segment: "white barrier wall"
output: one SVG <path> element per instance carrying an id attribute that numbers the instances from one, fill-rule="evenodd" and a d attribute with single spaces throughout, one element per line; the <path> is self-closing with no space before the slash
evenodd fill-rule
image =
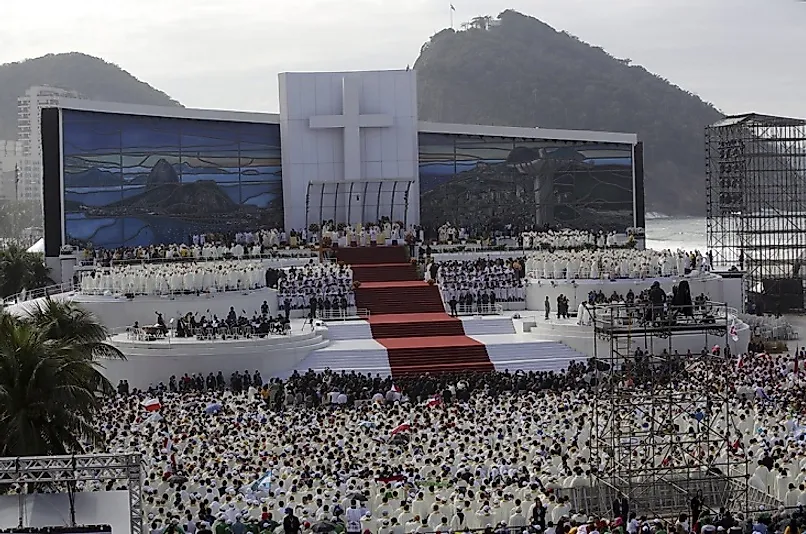
<path id="1" fill-rule="evenodd" d="M 312 351 L 329 345 L 320 331 L 308 332 L 288 336 L 258 339 L 200 342 L 193 340 L 177 340 L 169 344 L 165 341 L 151 342 L 131 342 L 126 340 L 113 342 L 126 356 L 128 360 L 115 360 L 107 359 L 103 361 L 103 374 L 116 386 L 120 380 L 127 379 L 131 388 L 145 389 L 160 382 L 167 383 L 172 374 L 178 379 L 186 373 L 191 374 L 202 373 L 205 377 L 210 373 L 217 373 L 220 369 L 227 380 L 233 371 L 259 371 L 264 381 L 273 376 L 285 377 Z"/>
<path id="2" fill-rule="evenodd" d="M 534 321 L 536 325 L 531 331 L 538 338 L 544 340 L 560 341 L 574 349 L 591 357 L 596 356 L 606 359 L 610 353 L 610 342 L 606 340 L 596 339 L 596 347 L 594 351 L 594 335 L 591 327 L 572 324 L 564 324 L 553 321 L 546 322 L 541 315 L 525 318 L 525 322 Z M 696 354 L 706 347 L 710 350 L 714 345 L 725 346 L 726 342 L 725 336 L 706 336 L 701 333 L 684 334 L 680 333 L 671 336 L 671 351 L 677 351 L 683 355 L 689 350 Z M 657 353 L 670 348 L 670 339 L 642 335 L 637 331 L 631 342 L 632 351 L 638 348 L 647 349 Z M 744 322 L 736 321 L 738 341 L 727 338 L 733 355 L 746 352 L 752 332 Z"/>
<path id="3" fill-rule="evenodd" d="M 594 280 L 555 281 L 543 279 L 530 279 L 527 291 L 527 309 L 544 311 L 544 299 L 548 296 L 552 313 L 556 313 L 556 307 L 557 297 L 562 294 L 569 299 L 569 311 L 575 312 L 579 304 L 587 301 L 589 292 L 601 290 L 608 298 L 614 291 L 621 295 L 625 295 L 631 288 L 636 295 L 651 286 L 656 279 L 665 291 L 671 295 L 672 286 L 686 279 L 689 283 L 692 299 L 701 293 L 710 297 L 713 302 L 724 302 L 723 281 L 721 277 L 711 274 L 696 278 L 682 277 L 652 278 L 640 279 Z"/>
<path id="4" fill-rule="evenodd" d="M 141 325 L 154 324 L 156 317 L 155 312 L 161 312 L 166 322 L 189 312 L 209 317 L 214 314 L 221 318 L 225 318 L 231 306 L 239 315 L 243 309 L 250 316 L 261 307 L 264 301 L 268 304 L 271 315 L 278 314 L 277 291 L 272 289 L 261 289 L 248 292 L 232 292 L 214 293 L 199 295 L 183 295 L 174 297 L 138 296 L 130 300 L 124 297 L 104 296 L 74 295 L 72 300 L 92 312 L 111 330 L 133 325 L 136 320 Z"/>

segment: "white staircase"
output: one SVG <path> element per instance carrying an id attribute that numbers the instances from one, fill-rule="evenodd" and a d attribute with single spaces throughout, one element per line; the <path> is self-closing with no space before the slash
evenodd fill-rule
<path id="1" fill-rule="evenodd" d="M 371 328 L 368 322 L 364 320 L 355 320 L 351 321 L 327 321 L 325 324 L 327 328 L 326 337 L 332 341 L 343 340 L 367 340 L 373 338 Z"/>
<path id="2" fill-rule="evenodd" d="M 560 371 L 566 369 L 571 361 L 584 362 L 588 359 L 586 355 L 571 348 L 563 343 L 555 341 L 536 341 L 532 336 L 522 335 L 489 335 L 471 336 L 476 340 L 484 343 L 489 357 L 497 371 Z"/>
<path id="3" fill-rule="evenodd" d="M 465 334 L 469 336 L 487 335 L 512 334 L 516 333 L 512 318 L 498 316 L 490 317 L 491 316 L 483 317 L 475 316 L 473 317 L 462 317 L 461 319 Z"/>
<path id="4" fill-rule="evenodd" d="M 327 347 L 316 350 L 312 352 L 296 366 L 295 370 L 303 373 L 311 369 L 315 371 L 321 371 L 328 369 L 335 371 L 355 371 L 359 373 L 386 376 L 391 374 L 387 351 L 385 347 L 372 339 L 360 339 L 358 340 L 342 340 L 332 341 Z"/>

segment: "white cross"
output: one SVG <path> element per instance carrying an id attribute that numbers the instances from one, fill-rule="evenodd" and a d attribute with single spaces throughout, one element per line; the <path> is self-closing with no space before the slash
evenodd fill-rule
<path id="1" fill-rule="evenodd" d="M 361 145 L 360 132 L 361 128 L 374 128 L 389 127 L 393 125 L 393 117 L 385 114 L 361 114 L 359 101 L 360 93 L 359 78 L 347 75 L 343 79 L 343 109 L 341 115 L 312 116 L 309 120 L 310 129 L 319 129 L 340 128 L 344 130 L 343 138 L 344 142 L 344 181 L 357 181 L 361 179 Z"/>

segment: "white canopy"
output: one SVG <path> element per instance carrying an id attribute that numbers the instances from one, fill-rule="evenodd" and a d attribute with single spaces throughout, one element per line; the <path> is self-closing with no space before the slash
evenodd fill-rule
<path id="1" fill-rule="evenodd" d="M 32 245 L 27 251 L 27 252 L 34 253 L 44 253 L 45 251 L 45 245 L 44 238 L 40 238 L 37 242 Z"/>

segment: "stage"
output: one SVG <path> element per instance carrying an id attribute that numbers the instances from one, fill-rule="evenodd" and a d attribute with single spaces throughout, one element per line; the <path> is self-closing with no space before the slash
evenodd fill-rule
<path id="1" fill-rule="evenodd" d="M 134 340 L 125 332 L 111 336 L 110 342 L 126 356 L 126 360 L 106 359 L 102 360 L 104 375 L 115 385 L 122 379 L 128 380 L 131 388 L 147 388 L 160 382 L 166 383 L 172 374 L 179 377 L 186 373 L 191 374 L 202 373 L 205 377 L 210 373 L 223 372 L 225 377 L 236 371 L 259 371 L 264 378 L 285 375 L 313 351 L 327 346 L 329 342 L 324 336 L 324 329 L 311 327 L 302 320 L 293 320 L 291 334 L 234 339 L 199 340 L 195 338 L 164 338 L 153 341 Z"/>

